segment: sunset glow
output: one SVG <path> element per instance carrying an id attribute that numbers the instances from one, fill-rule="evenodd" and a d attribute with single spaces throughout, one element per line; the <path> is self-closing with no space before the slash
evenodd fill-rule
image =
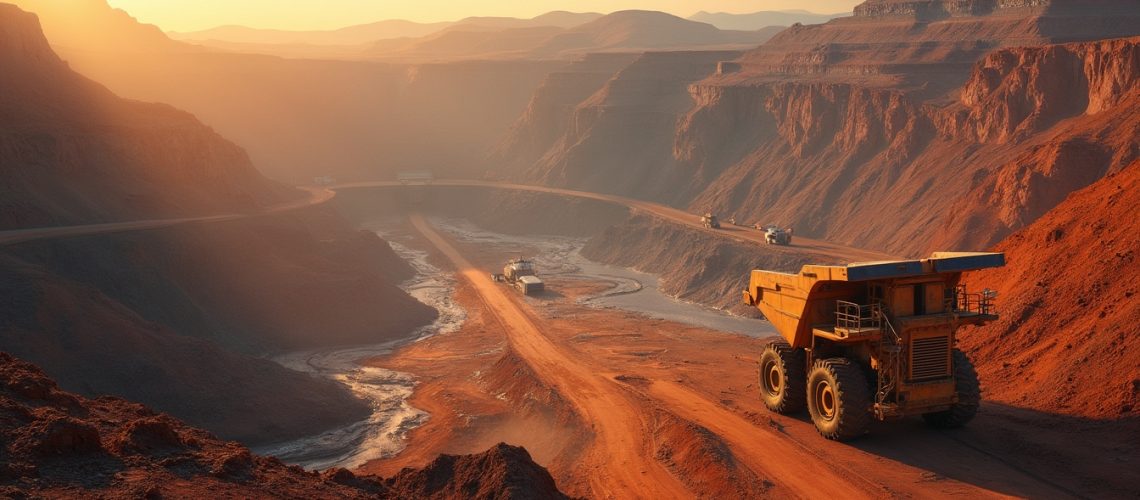
<path id="1" fill-rule="evenodd" d="M 224 25 L 241 25 L 253 27 L 304 30 L 330 29 L 388 19 L 404 19 L 422 22 L 449 21 L 471 16 L 494 16 L 531 17 L 554 10 L 607 13 L 618 10 L 645 9 L 665 11 L 684 17 L 702 10 L 742 13 L 770 10 L 803 9 L 821 13 L 847 12 L 858 2 L 854 0 L 822 0 L 807 2 L 791 0 L 755 0 L 751 1 L 729 0 L 668 0 L 662 1 L 640 0 L 543 0 L 527 1 L 443 0 L 399 1 L 353 0 L 300 1 L 286 2 L 268 0 L 108 0 L 112 6 L 125 10 L 144 22 L 155 24 L 168 31 L 193 31 Z"/>

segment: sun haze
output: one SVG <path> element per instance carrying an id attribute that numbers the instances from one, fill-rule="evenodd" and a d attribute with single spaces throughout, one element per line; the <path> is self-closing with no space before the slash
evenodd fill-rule
<path id="1" fill-rule="evenodd" d="M 854 0 L 823 0 L 808 2 L 789 0 L 743 1 L 737 0 L 618 0 L 539 0 L 524 2 L 511 1 L 443 0 L 396 1 L 354 0 L 336 0 L 283 2 L 272 0 L 107 0 L 112 6 L 125 10 L 144 22 L 155 24 L 167 31 L 193 31 L 224 25 L 242 25 L 251 27 L 302 30 L 330 29 L 387 19 L 404 19 L 423 22 L 448 21 L 473 16 L 531 17 L 554 10 L 581 12 L 608 12 L 630 9 L 649 9 L 669 12 L 684 17 L 702 10 L 741 13 L 769 10 L 804 9 L 820 13 L 848 12 L 858 2 Z"/>

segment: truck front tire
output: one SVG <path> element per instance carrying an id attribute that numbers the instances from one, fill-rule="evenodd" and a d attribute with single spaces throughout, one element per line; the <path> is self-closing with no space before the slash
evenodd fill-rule
<path id="1" fill-rule="evenodd" d="M 762 400 L 767 408 L 775 413 L 788 414 L 802 411 L 806 404 L 805 373 L 805 352 L 801 349 L 793 349 L 785 340 L 771 341 L 763 351 L 759 363 L 759 384 Z"/>
<path id="2" fill-rule="evenodd" d="M 943 411 L 923 414 L 924 420 L 933 427 L 940 428 L 953 428 L 962 427 L 974 418 L 980 405 L 981 397 L 980 383 L 974 367 L 970 359 L 961 351 L 954 349 L 953 354 L 954 372 L 958 401 L 950 409 Z"/>
<path id="3" fill-rule="evenodd" d="M 807 404 L 812 420 L 820 434 L 827 439 L 845 441 L 859 437 L 867 433 L 872 419 L 870 390 L 862 369 L 852 361 L 844 358 L 830 358 L 816 361 L 807 377 Z"/>

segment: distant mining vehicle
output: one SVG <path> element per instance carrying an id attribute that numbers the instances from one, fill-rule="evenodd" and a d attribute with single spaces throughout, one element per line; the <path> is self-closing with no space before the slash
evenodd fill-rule
<path id="1" fill-rule="evenodd" d="M 492 279 L 496 281 L 509 283 L 513 285 L 525 295 L 532 295 L 540 293 L 544 290 L 544 284 L 542 280 L 537 277 L 535 267 L 533 261 L 519 258 L 520 259 L 513 259 L 507 263 L 502 274 L 493 274 Z"/>
<path id="2" fill-rule="evenodd" d="M 759 387 L 764 404 L 777 413 L 795 413 L 806 406 L 818 431 L 827 439 L 846 440 L 866 434 L 873 419 L 885 420 L 920 414 L 931 426 L 946 428 L 962 426 L 974 417 L 981 401 L 978 378 L 970 359 L 954 346 L 960 325 L 979 325 L 998 319 L 994 307 L 995 291 L 969 292 L 960 284 L 962 272 L 1005 266 L 1005 255 L 1000 253 L 936 253 L 927 259 L 853 264 L 838 266 L 807 265 L 797 274 L 752 270 L 748 289 L 743 294 L 745 304 L 757 307 L 784 338 L 768 343 L 759 360 Z"/>
<path id="3" fill-rule="evenodd" d="M 701 221 L 702 225 L 706 228 L 715 229 L 720 229 L 721 227 L 720 223 L 717 216 L 712 214 L 707 213 L 701 217 Z"/>
<path id="4" fill-rule="evenodd" d="M 765 233 L 765 240 L 768 245 L 779 245 L 786 246 L 791 245 L 792 237 L 792 228 L 784 228 L 774 225 L 770 225 L 763 229 Z"/>

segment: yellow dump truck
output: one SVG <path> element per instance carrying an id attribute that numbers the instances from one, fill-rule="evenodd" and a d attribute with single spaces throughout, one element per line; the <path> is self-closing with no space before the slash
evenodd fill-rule
<path id="1" fill-rule="evenodd" d="M 836 266 L 806 265 L 796 274 L 754 270 L 743 296 L 745 304 L 757 307 L 784 338 L 768 343 L 759 360 L 759 387 L 764 404 L 775 413 L 795 413 L 806 406 L 817 429 L 826 439 L 847 440 L 866 434 L 873 419 L 883 420 L 921 414 L 928 423 L 937 427 L 959 427 L 973 418 L 981 401 L 979 383 L 972 362 L 954 346 L 960 326 L 979 325 L 997 319 L 992 290 L 972 293 L 959 284 L 963 272 L 1005 266 L 1004 253 L 935 253 L 929 259 L 863 263 Z"/>

